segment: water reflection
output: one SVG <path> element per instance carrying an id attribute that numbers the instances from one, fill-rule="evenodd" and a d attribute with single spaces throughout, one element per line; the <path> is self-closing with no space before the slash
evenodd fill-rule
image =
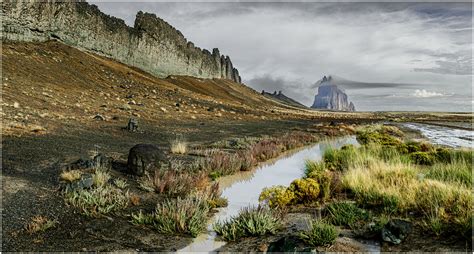
<path id="1" fill-rule="evenodd" d="M 320 160 L 325 150 L 330 147 L 339 148 L 346 144 L 351 144 L 358 145 L 354 136 L 350 136 L 328 141 L 322 142 L 308 148 L 304 148 L 293 153 L 285 155 L 272 162 L 265 164 L 253 171 L 243 172 L 232 176 L 224 177 L 219 181 L 223 190 L 222 196 L 228 199 L 228 207 L 219 209 L 219 211 L 211 220 L 209 225 L 207 234 L 200 235 L 193 243 L 179 252 L 211 252 L 226 244 L 221 241 L 216 241 L 216 235 L 212 229 L 212 225 L 215 221 L 227 219 L 238 214 L 241 208 L 251 205 L 257 205 L 259 195 L 264 188 L 276 185 L 283 185 L 288 186 L 294 179 L 302 177 L 305 160 L 309 159 L 314 160 Z"/>

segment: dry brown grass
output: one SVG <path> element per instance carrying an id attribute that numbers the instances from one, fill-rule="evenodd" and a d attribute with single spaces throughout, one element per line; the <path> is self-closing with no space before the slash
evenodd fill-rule
<path id="1" fill-rule="evenodd" d="M 51 220 L 44 216 L 39 215 L 34 217 L 33 217 L 31 221 L 25 226 L 25 230 L 30 234 L 36 233 L 42 231 L 44 231 L 55 226 L 58 222 Z"/>
<path id="2" fill-rule="evenodd" d="M 170 141 L 171 145 L 170 149 L 173 154 L 186 154 L 187 150 L 187 142 L 181 139 L 175 139 L 175 140 Z"/>
<path id="3" fill-rule="evenodd" d="M 80 179 L 82 174 L 82 172 L 78 170 L 71 170 L 69 171 L 65 171 L 61 172 L 60 177 L 61 180 L 69 182 L 73 182 Z"/>

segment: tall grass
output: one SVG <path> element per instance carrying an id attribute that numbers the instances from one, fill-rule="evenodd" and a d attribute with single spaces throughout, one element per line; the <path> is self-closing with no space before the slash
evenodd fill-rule
<path id="1" fill-rule="evenodd" d="M 185 154 L 187 151 L 187 142 L 181 138 L 177 138 L 171 141 L 170 140 L 170 145 L 171 145 L 170 149 L 173 154 Z"/>
<path id="2" fill-rule="evenodd" d="M 281 226 L 280 220 L 276 212 L 271 210 L 268 207 L 262 206 L 256 207 L 248 207 L 241 210 L 238 216 L 232 218 L 226 221 L 220 221 L 214 224 L 213 227 L 217 234 L 221 236 L 224 239 L 230 241 L 234 241 L 243 237 L 254 236 L 261 236 L 267 234 L 274 234 Z"/>
<path id="3" fill-rule="evenodd" d="M 339 233 L 336 227 L 332 225 L 322 221 L 313 221 L 310 225 L 310 230 L 300 233 L 299 238 L 311 246 L 315 247 L 320 246 L 327 246 L 333 244 L 336 240 Z"/>

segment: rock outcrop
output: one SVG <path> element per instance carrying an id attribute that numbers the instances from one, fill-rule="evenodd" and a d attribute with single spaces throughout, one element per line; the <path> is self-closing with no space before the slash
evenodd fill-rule
<path id="1" fill-rule="evenodd" d="M 263 90 L 262 90 L 261 94 L 267 97 L 275 100 L 282 103 L 292 106 L 304 108 L 308 108 L 306 106 L 291 98 L 283 94 L 282 91 L 275 91 L 272 93 L 267 92 Z"/>
<path id="2" fill-rule="evenodd" d="M 313 104 L 310 108 L 321 109 L 333 110 L 346 111 L 355 111 L 355 107 L 353 103 L 348 101 L 348 96 L 342 90 L 338 88 L 336 84 L 333 83 L 331 76 L 328 77 L 324 76 L 320 83 L 318 87 L 318 92 L 316 96 Z"/>
<path id="3" fill-rule="evenodd" d="M 58 1 L 54 0 L 45 2 L 35 1 L 3 1 L 1 14 L 2 24 L 2 40 L 32 42 L 37 41 L 58 40 L 68 45 L 110 57 L 125 64 L 140 68 L 157 76 L 164 77 L 171 75 L 185 75 L 202 78 L 225 78 L 240 83 L 241 79 L 238 70 L 234 68 L 229 56 L 221 55 L 217 48 L 213 49 L 212 53 L 207 50 L 196 47 L 183 36 L 181 32 L 153 14 L 138 12 L 133 27 L 127 26 L 123 20 L 103 14 L 96 5 L 91 5 L 84 1 Z"/>

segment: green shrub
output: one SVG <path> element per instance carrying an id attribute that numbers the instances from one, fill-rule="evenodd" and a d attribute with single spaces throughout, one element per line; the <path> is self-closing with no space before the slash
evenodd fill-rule
<path id="1" fill-rule="evenodd" d="M 432 154 L 427 152 L 414 152 L 409 155 L 412 162 L 419 165 L 433 165 L 435 161 L 435 160 Z"/>
<path id="2" fill-rule="evenodd" d="M 363 145 L 367 145 L 372 143 L 379 144 L 383 146 L 392 146 L 396 147 L 400 145 L 402 143 L 401 140 L 395 137 L 388 134 L 377 132 L 376 132 L 361 131 L 357 133 L 357 137 L 356 137 L 358 142 Z"/>
<path id="3" fill-rule="evenodd" d="M 213 227 L 217 234 L 227 241 L 234 241 L 243 237 L 254 236 L 262 236 L 266 234 L 273 234 L 281 227 L 280 220 L 273 210 L 271 210 L 267 207 L 259 206 L 257 207 L 251 207 L 242 209 L 238 216 L 230 218 L 229 220 L 215 223 Z"/>
<path id="4" fill-rule="evenodd" d="M 367 215 L 366 211 L 357 207 L 354 203 L 344 202 L 335 202 L 337 203 L 332 203 L 327 206 L 327 210 L 329 215 L 329 220 L 332 224 L 340 226 L 346 226 L 353 227 L 356 222 L 361 221 L 367 219 Z"/>
<path id="5" fill-rule="evenodd" d="M 318 246 L 325 246 L 330 245 L 334 243 L 339 233 L 335 226 L 326 223 L 321 221 L 315 221 L 311 223 L 311 230 L 303 232 L 299 235 L 301 240 L 310 245 L 315 247 Z"/>
<path id="6" fill-rule="evenodd" d="M 259 201 L 262 202 L 262 201 L 267 202 L 269 206 L 273 208 L 278 207 L 283 207 L 293 202 L 295 198 L 295 194 L 287 188 L 283 186 L 271 186 L 273 187 L 268 187 L 263 189 L 259 197 Z"/>
<path id="7" fill-rule="evenodd" d="M 206 229 L 206 226 L 209 209 L 207 202 L 201 199 L 189 197 L 184 199 L 179 198 L 175 199 L 168 199 L 161 203 L 158 203 L 154 214 L 154 220 L 153 225 L 158 232 L 166 234 L 188 234 L 195 237 Z"/>
<path id="8" fill-rule="evenodd" d="M 310 203 L 316 201 L 320 193 L 320 190 L 319 185 L 317 181 L 311 178 L 306 178 L 304 179 L 297 179 L 293 181 L 290 185 L 288 189 L 292 192 L 294 193 L 296 203 Z"/>

